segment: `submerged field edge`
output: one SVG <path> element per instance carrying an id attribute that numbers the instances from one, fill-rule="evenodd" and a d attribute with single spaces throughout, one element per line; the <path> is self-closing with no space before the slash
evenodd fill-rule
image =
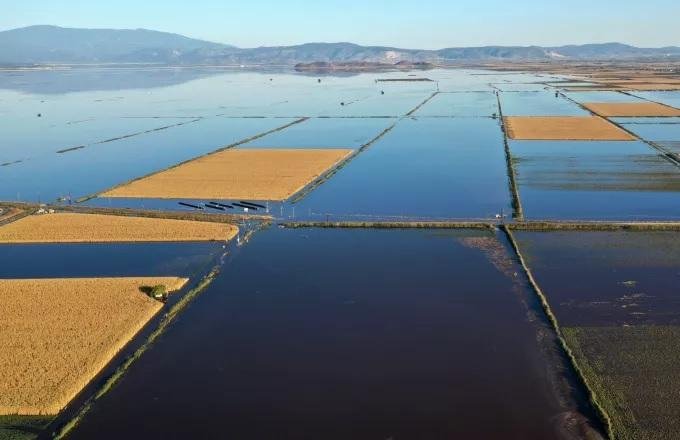
<path id="1" fill-rule="evenodd" d="M 500 127 L 502 131 L 504 146 L 507 170 L 511 195 L 512 199 L 511 203 L 513 208 L 513 218 L 520 221 L 524 219 L 524 215 L 516 177 L 516 173 L 512 155 L 509 144 L 507 132 L 500 99 L 500 94 L 496 94 L 498 106 L 500 122 Z"/>
<path id="2" fill-rule="evenodd" d="M 561 347 L 567 356 L 578 377 L 587 390 L 590 401 L 606 428 L 608 439 L 615 439 L 611 418 L 604 408 L 599 396 L 591 385 L 582 368 L 578 362 L 574 353 L 569 346 L 562 332 L 559 322 L 550 305 L 546 296 L 537 282 L 521 251 L 513 233 L 511 229 L 505 225 L 501 225 L 500 229 L 505 233 L 527 277 L 532 288 L 538 297 L 545 312 L 556 334 Z"/>
<path id="3" fill-rule="evenodd" d="M 333 176 L 361 153 L 387 134 L 396 126 L 399 121 L 398 120 L 383 130 L 375 137 L 347 156 L 298 191 L 289 199 L 290 203 L 294 204 L 299 202 L 310 193 L 330 179 Z"/>
<path id="4" fill-rule="evenodd" d="M 87 148 L 91 146 L 107 143 L 130 138 L 145 134 L 153 133 L 171 128 L 193 123 L 200 121 L 203 118 L 199 117 L 188 121 L 184 121 L 177 123 L 154 128 L 142 131 L 132 133 L 111 138 L 77 146 L 69 147 L 58 150 L 54 153 L 61 154 L 67 153 L 69 152 Z"/>
<path id="5" fill-rule="evenodd" d="M 409 117 L 441 92 L 436 91 L 403 116 L 398 118 L 394 123 L 387 127 L 370 140 L 362 145 L 356 150 L 334 166 L 322 174 L 300 190 L 289 199 L 291 204 L 297 203 L 318 187 L 322 185 L 361 153 L 382 138 L 388 133 L 393 130 L 402 119 Z"/>
<path id="6" fill-rule="evenodd" d="M 302 117 L 286 124 L 275 128 L 238 141 L 209 152 L 172 165 L 163 169 L 154 171 L 145 175 L 137 177 L 90 195 L 76 199 L 75 202 L 79 204 L 97 197 L 103 194 L 132 183 L 161 173 L 181 166 L 199 159 L 227 150 L 231 149 L 243 144 L 248 143 L 268 135 L 285 129 L 308 120 L 308 117 Z"/>
<path id="7" fill-rule="evenodd" d="M 114 372 L 110 377 L 108 377 L 101 387 L 97 389 L 91 397 L 86 400 L 75 415 L 60 428 L 54 437 L 57 440 L 65 438 L 83 419 L 89 412 L 97 401 L 104 396 L 119 382 L 126 372 L 155 342 L 166 330 L 176 318 L 180 312 L 184 310 L 198 295 L 208 287 L 219 273 L 220 269 L 219 265 L 213 268 L 195 287 L 188 292 L 164 314 L 162 319 L 154 331 L 148 337 L 143 344 L 128 357 L 123 362 Z"/>

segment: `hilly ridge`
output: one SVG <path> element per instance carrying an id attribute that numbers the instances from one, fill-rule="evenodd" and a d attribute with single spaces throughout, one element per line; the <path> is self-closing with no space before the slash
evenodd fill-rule
<path id="1" fill-rule="evenodd" d="M 44 25 L 39 25 L 0 32 L 0 64 L 11 65 L 42 64 L 158 63 L 168 65 L 294 65 L 298 63 L 321 62 L 373 62 L 377 63 L 424 62 L 439 64 L 453 64 L 463 62 L 505 60 L 518 61 L 563 60 L 659 59 L 680 58 L 680 47 L 650 48 L 640 48 L 619 43 L 571 45 L 555 47 L 521 46 L 454 47 L 434 50 L 404 49 L 380 46 L 363 46 L 351 43 L 308 43 L 299 45 L 250 48 L 239 48 L 224 44 L 195 39 L 176 34 L 143 29 L 126 30 L 108 29 L 78 29 Z"/>

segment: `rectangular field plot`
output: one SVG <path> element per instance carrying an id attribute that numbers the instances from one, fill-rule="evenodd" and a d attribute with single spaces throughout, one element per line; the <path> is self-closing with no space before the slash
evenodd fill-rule
<path id="1" fill-rule="evenodd" d="M 240 146 L 239 149 L 257 148 L 358 148 L 374 139 L 384 130 L 396 122 L 397 118 L 313 118 L 303 122 L 289 127 L 284 130 L 276 132 Z"/>
<path id="2" fill-rule="evenodd" d="M 680 428 L 680 400 L 676 397 L 680 396 L 680 365 L 677 361 L 680 356 L 680 326 L 636 326 L 632 327 L 590 327 L 564 328 L 565 337 L 577 360 L 612 421 L 616 438 L 625 439 L 642 439 L 671 440 L 676 438 Z"/>
<path id="3" fill-rule="evenodd" d="M 228 241 L 236 235 L 238 228 L 230 224 L 166 219 L 88 214 L 58 213 L 46 215 L 32 215 L 0 227 L 0 243 L 28 243 L 123 242 L 194 241 Z"/>
<path id="4" fill-rule="evenodd" d="M 475 117 L 488 117 L 499 113 L 497 98 L 494 93 L 490 92 L 466 92 L 440 93 L 417 111 L 414 115 L 423 117 L 430 116 Z"/>
<path id="5" fill-rule="evenodd" d="M 674 439 L 680 427 L 678 400 L 680 385 L 677 380 L 679 372 L 677 359 L 680 354 L 680 299 L 677 294 L 678 278 L 680 267 L 680 232 L 572 231 L 538 232 L 516 231 L 519 246 L 559 322 L 566 340 L 597 399 L 611 419 L 615 436 L 622 439 Z"/>
<path id="6" fill-rule="evenodd" d="M 117 184 L 210 152 L 261 133 L 286 125 L 295 119 L 236 119 L 213 117 L 184 125 L 89 147 L 62 154 L 51 153 L 28 158 L 22 162 L 0 168 L 0 200 L 54 201 L 58 197 L 71 195 L 74 199 L 104 190 Z"/>
<path id="7" fill-rule="evenodd" d="M 633 136 L 602 118 L 592 116 L 582 117 L 537 116 L 521 117 L 511 116 L 504 118 L 507 133 L 509 138 L 519 140 L 608 140 L 627 141 L 636 140 Z"/>
<path id="8" fill-rule="evenodd" d="M 389 133 L 355 158 L 330 179 L 296 204 L 298 217 L 312 214 L 330 214 L 335 218 L 377 218 L 400 217 L 425 218 L 489 218 L 502 211 L 510 213 L 509 187 L 502 135 L 498 122 L 491 119 L 449 119 L 424 118 L 403 120 Z"/>
<path id="9" fill-rule="evenodd" d="M 604 117 L 675 117 L 680 116 L 680 110 L 669 106 L 651 102 L 639 102 L 633 103 L 629 102 L 605 103 L 596 103 L 591 102 L 582 104 L 587 108 L 594 113 Z"/>
<path id="10" fill-rule="evenodd" d="M 542 232 L 516 231 L 516 236 L 538 283 L 548 297 L 559 322 L 565 326 L 588 327 L 606 325 L 680 325 L 680 298 L 677 293 L 678 271 L 680 267 L 680 232 L 654 232 L 596 231 L 580 232 L 568 231 Z"/>
<path id="11" fill-rule="evenodd" d="M 645 92 L 636 92 L 632 94 L 639 97 L 671 106 L 671 107 L 680 108 L 680 91 L 649 91 Z"/>
<path id="12" fill-rule="evenodd" d="M 231 149 L 211 154 L 118 187 L 103 193 L 102 197 L 117 197 L 175 199 L 235 199 L 258 200 L 286 200 L 322 174 L 351 154 L 354 150 L 340 149 Z"/>
<path id="13" fill-rule="evenodd" d="M 647 101 L 640 98 L 633 97 L 633 96 L 616 91 L 586 91 L 582 92 L 564 92 L 568 97 L 582 104 L 590 102 L 607 103 L 630 103 L 631 101 L 643 103 Z"/>
<path id="14" fill-rule="evenodd" d="M 680 219 L 680 172 L 677 167 L 665 159 L 655 150 L 641 142 L 555 142 L 515 141 L 510 143 L 520 196 L 526 216 L 532 219 L 576 219 L 665 220 Z"/>
<path id="15" fill-rule="evenodd" d="M 621 117 L 619 120 L 626 128 L 642 138 L 649 141 L 653 141 L 665 146 L 680 142 L 680 118 L 672 118 L 667 122 L 662 122 L 654 119 L 648 123 L 642 123 L 625 121 Z M 676 153 L 680 153 L 680 151 L 675 151 Z"/>
<path id="16" fill-rule="evenodd" d="M 121 439 L 143 432 L 148 438 L 328 438 L 332 439 L 411 438 L 465 438 L 504 439 L 552 438 L 572 423 L 559 415 L 567 411 L 580 417 L 556 396 L 541 349 L 537 333 L 515 288 L 523 289 L 513 276 L 513 260 L 491 231 L 364 230 L 271 228 L 256 235 L 222 271 L 218 277 L 144 357 L 98 404 L 74 431 L 70 438 Z M 191 425 L 182 417 L 164 417 L 191 401 Z M 215 414 L 228 414 L 229 423 Z"/>
<path id="17" fill-rule="evenodd" d="M 139 289 L 162 284 L 170 291 L 178 290 L 186 283 L 186 279 L 166 277 L 160 278 L 29 279 L 0 279 L 0 298 L 3 306 L 0 312 L 0 345 L 3 355 L 0 359 L 0 414 L 56 414 L 87 384 L 144 325 L 162 307 L 162 303 L 148 296 Z"/>
<path id="18" fill-rule="evenodd" d="M 390 84 L 382 83 L 376 86 L 380 88 L 364 96 L 351 100 L 345 100 L 338 102 L 319 116 L 344 117 L 373 117 L 380 116 L 397 117 L 406 115 L 433 94 L 436 88 L 428 82 L 423 85 L 416 83 L 410 83 Z M 380 94 L 381 88 L 386 94 Z"/>
<path id="19" fill-rule="evenodd" d="M 588 113 L 576 104 L 562 97 L 555 97 L 555 93 L 551 91 L 545 91 L 541 92 L 501 92 L 500 97 L 504 116 L 528 116 L 539 115 L 562 116 L 588 116 Z"/>

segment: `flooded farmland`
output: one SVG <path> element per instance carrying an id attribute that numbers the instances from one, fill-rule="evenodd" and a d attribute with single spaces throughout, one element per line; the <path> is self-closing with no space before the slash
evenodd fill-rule
<path id="1" fill-rule="evenodd" d="M 56 417 L 0 415 L 0 439 L 6 430 L 19 439 L 79 438 L 442 438 L 541 439 L 672 438 L 674 403 L 653 397 L 661 384 L 673 392 L 678 315 L 678 224 L 680 217 L 679 117 L 598 117 L 581 105 L 654 101 L 678 107 L 677 92 L 567 91 L 578 79 L 563 74 L 456 69 L 328 75 L 285 70 L 128 68 L 122 69 L 72 69 L 68 71 L 0 71 L 0 127 L 5 135 L 0 153 L 0 226 L 40 212 L 42 225 L 67 212 L 214 221 L 238 226 L 240 233 L 215 242 L 74 244 L 0 244 L 0 279 L 131 277 L 189 277 L 188 287 L 159 307 L 160 311 Z M 505 118 L 587 117 L 624 134 L 627 140 L 514 140 Z M 60 231 L 59 237 L 89 236 L 86 222 Z M 343 152 L 322 166 L 309 167 L 311 154 L 327 155 Z M 578 139 L 583 126 L 562 128 L 563 139 Z M 619 394 L 632 409 L 626 413 L 610 402 Z M 121 191 L 152 180 L 154 191 Z M 292 152 L 306 159 L 290 164 L 280 158 Z M 284 186 L 307 165 L 304 177 Z M 633 400 L 655 403 L 634 407 Z"/>
<path id="2" fill-rule="evenodd" d="M 377 143 L 351 162 L 328 181 L 298 203 L 298 216 L 316 214 L 320 219 L 329 214 L 334 218 L 352 218 L 356 219 L 381 217 L 390 218 L 490 218 L 499 212 L 511 213 L 506 164 L 503 149 L 502 133 L 497 121 L 487 118 L 442 120 L 438 118 L 416 118 L 403 121 Z"/>
<path id="3" fill-rule="evenodd" d="M 646 220 L 672 220 L 680 217 L 680 169 L 668 161 L 643 142 L 511 141 L 510 147 L 517 172 L 517 181 L 526 216 L 531 219 Z"/>
<path id="4" fill-rule="evenodd" d="M 130 370 L 124 381 L 107 395 L 77 429 L 71 438 L 119 438 L 135 434 L 147 437 L 182 436 L 256 438 L 278 437 L 373 438 L 405 437 L 568 438 L 580 429 L 577 401 L 556 383 L 551 359 L 537 334 L 540 327 L 531 305 L 523 304 L 524 288 L 514 277 L 514 262 L 492 233 L 480 231 L 357 230 L 271 229 L 258 234 L 248 246 L 239 251 L 214 282 L 143 360 Z M 142 411 L 147 417 L 134 417 Z"/>
<path id="5" fill-rule="evenodd" d="M 680 275 L 680 237 L 677 232 L 618 231 L 614 232 L 519 232 L 517 236 L 521 247 L 562 328 L 563 334 L 598 401 L 610 419 L 611 431 L 616 438 L 638 438 L 671 439 L 677 436 L 679 410 L 677 396 L 679 392 L 677 358 L 680 353 L 680 299 L 676 293 Z"/>

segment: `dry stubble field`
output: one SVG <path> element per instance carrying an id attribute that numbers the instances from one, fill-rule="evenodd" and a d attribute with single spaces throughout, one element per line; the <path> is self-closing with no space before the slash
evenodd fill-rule
<path id="1" fill-rule="evenodd" d="M 30 216 L 0 227 L 0 243 L 46 243 L 57 242 L 61 243 L 78 242 L 150 242 L 173 241 L 228 241 L 238 233 L 238 227 L 229 224 L 181 220 L 91 214 L 57 213 Z"/>
<path id="2" fill-rule="evenodd" d="M 178 166 L 126 184 L 103 193 L 99 197 L 117 197 L 175 199 L 235 199 L 258 200 L 286 200 L 329 169 L 350 155 L 354 151 L 349 149 L 266 149 L 248 150 L 230 149 L 202 157 Z"/>
<path id="3" fill-rule="evenodd" d="M 143 278 L 40 279 L 22 279 L 0 280 L 0 371 L 0 415 L 9 414 L 33 415 L 38 414 L 57 414 L 161 308 L 163 304 L 142 293 L 141 287 L 163 284 L 170 291 L 181 289 L 188 280 L 174 277 Z"/>
<path id="4" fill-rule="evenodd" d="M 602 118 L 594 116 L 588 117 L 539 116 L 519 117 L 504 117 L 508 137 L 517 140 L 598 140 L 629 141 L 636 140 L 633 136 Z"/>
<path id="5" fill-rule="evenodd" d="M 669 106 L 652 102 L 639 102 L 635 103 L 586 103 L 582 105 L 596 114 L 605 117 L 675 117 L 680 116 L 680 110 Z"/>

